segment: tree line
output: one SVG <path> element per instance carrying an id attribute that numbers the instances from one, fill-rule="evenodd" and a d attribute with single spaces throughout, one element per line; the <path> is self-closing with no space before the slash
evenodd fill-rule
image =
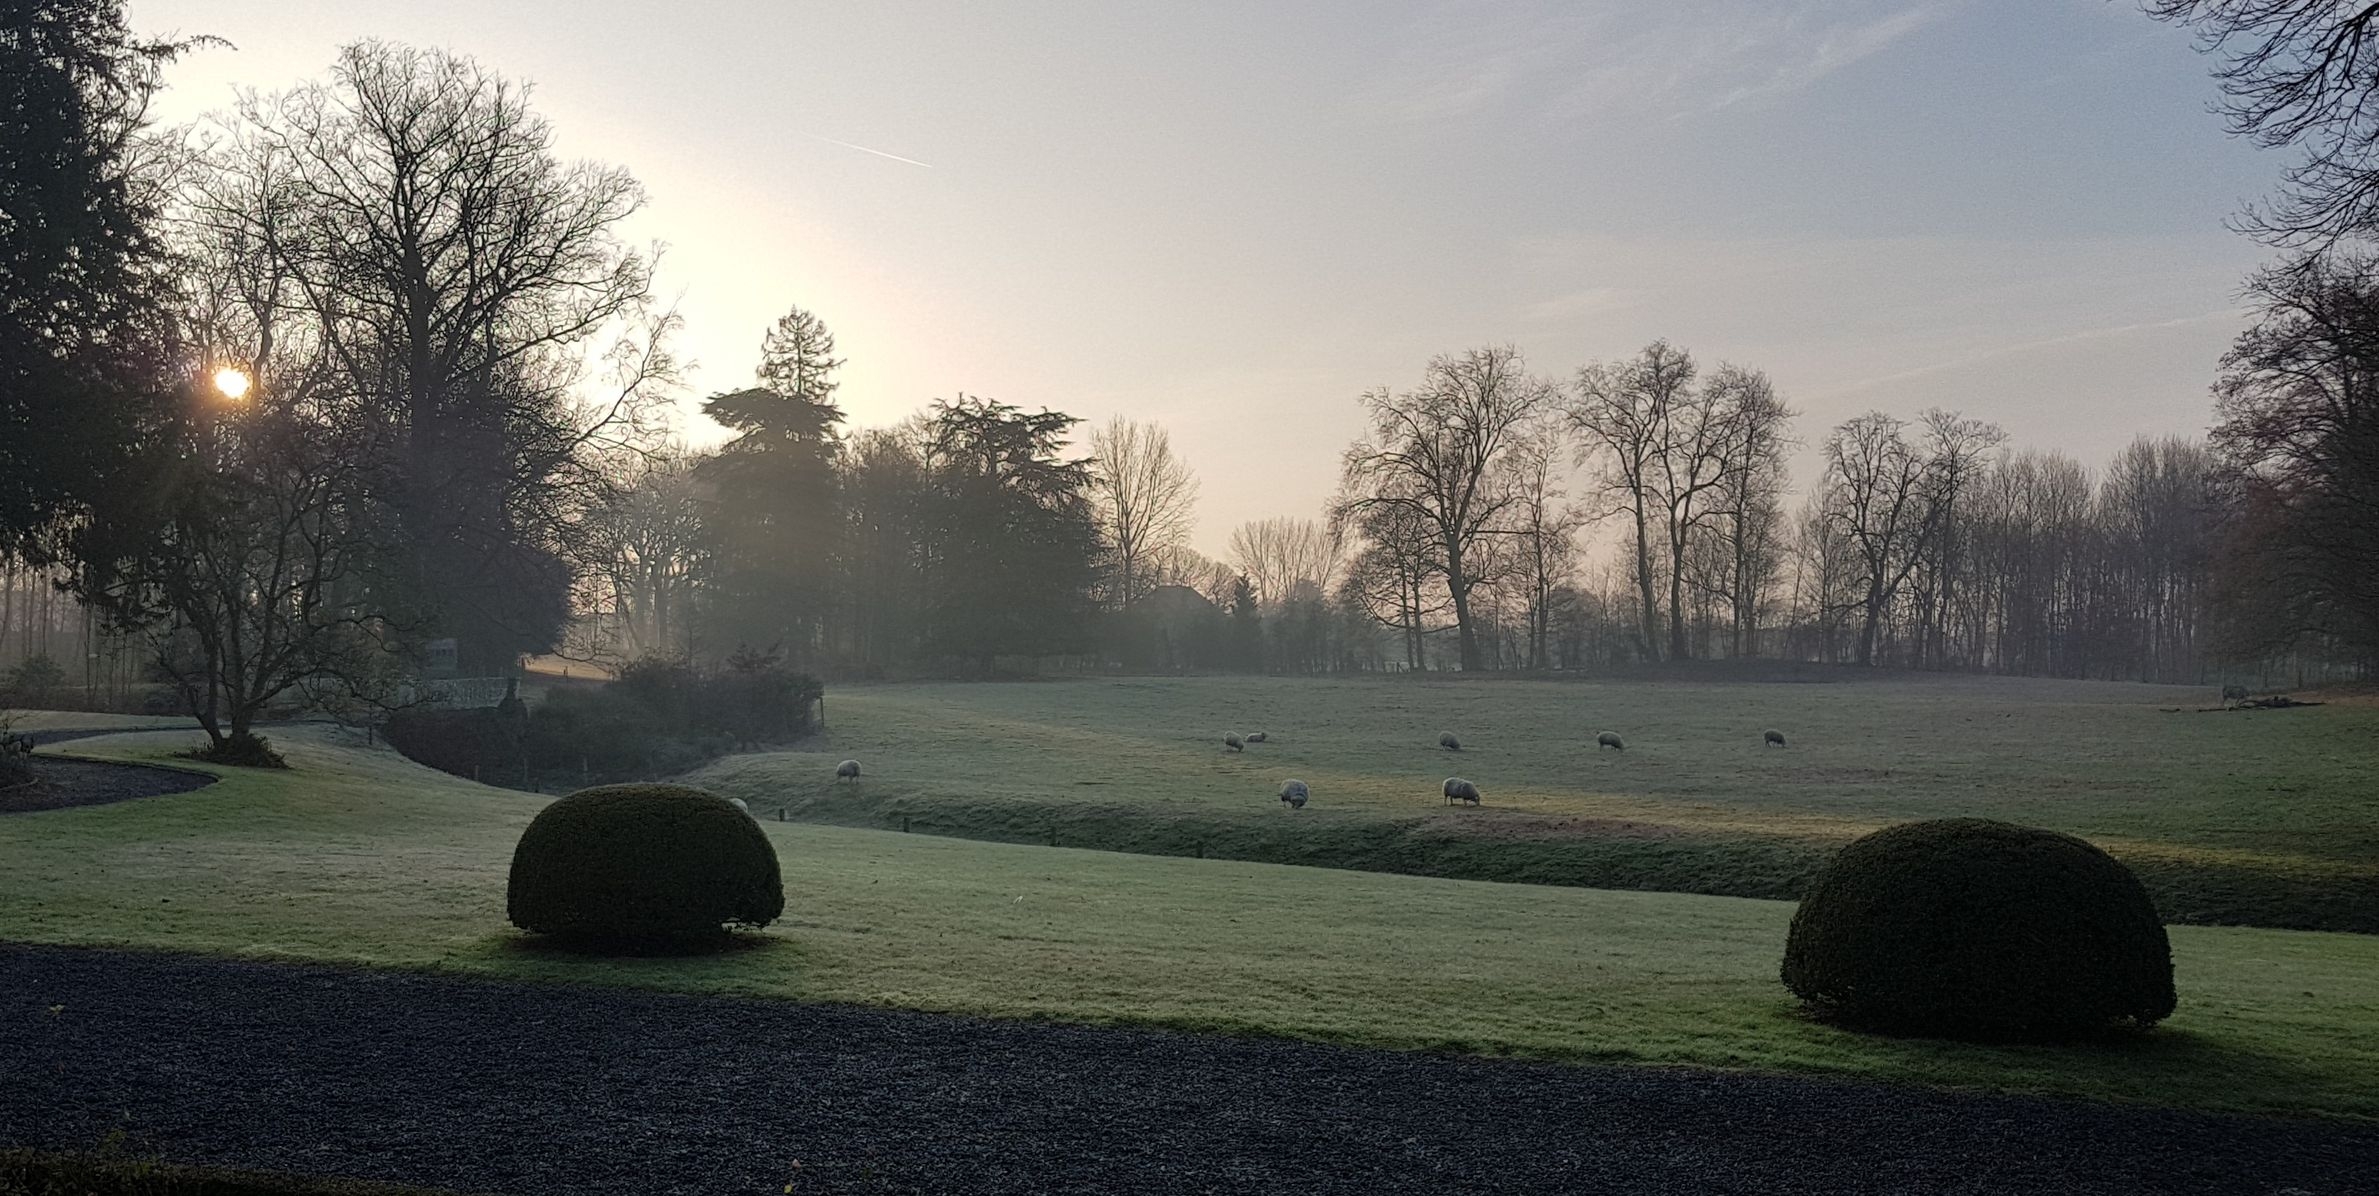
<path id="1" fill-rule="evenodd" d="M 224 743 L 277 702 L 384 704 L 405 700 L 433 645 L 450 644 L 463 674 L 504 674 L 526 653 L 779 665 L 833 676 L 995 672 L 1053 658 L 1093 667 L 1311 672 L 1393 668 L 1553 669 L 1736 656 L 2175 681 L 2284 656 L 2367 668 L 2375 653 L 2379 436 L 2365 384 L 2379 339 L 2379 289 L 2350 204 L 2288 210 L 2292 236 L 2317 216 L 2347 229 L 2257 276 L 2260 317 L 2225 360 L 2210 437 L 2140 441 L 2095 471 L 2060 454 L 2012 450 L 2002 429 L 1955 412 L 1864 413 L 1814 435 L 1825 466 L 1798 500 L 1785 462 L 1805 434 L 1765 373 L 1661 342 L 1551 378 L 1502 345 L 1434 357 L 1413 385 L 1359 395 L 1364 421 L 1325 509 L 1245 523 L 1217 561 L 1190 548 L 1200 483 L 1161 427 L 953 394 L 888 427 L 851 429 L 836 396 L 841 359 L 825 319 L 797 306 L 763 334 L 751 386 L 709 397 L 702 410 L 731 435 L 715 450 L 687 450 L 666 417 L 682 386 L 675 314 L 653 297 L 656 252 L 621 235 L 645 194 L 622 168 L 562 158 L 522 87 L 464 56 L 370 41 L 344 47 L 327 76 L 176 130 L 145 121 L 162 65 L 190 47 L 133 38 L 113 0 L 50 0 L 17 9 L 0 33 L 10 126 L 0 178 L 0 231 L 0 539 L 8 569 L 3 643 L 73 627 L 111 669 L 128 653 Z M 32 579 L 59 587 L 73 602 L 32 601 Z"/>

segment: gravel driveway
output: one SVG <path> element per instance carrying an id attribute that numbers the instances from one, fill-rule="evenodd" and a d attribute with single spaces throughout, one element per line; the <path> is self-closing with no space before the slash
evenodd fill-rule
<path id="1" fill-rule="evenodd" d="M 912 1013 L 78 949 L 0 946 L 0 1145 L 88 1145 L 119 1125 L 169 1158 L 517 1193 L 806 1193 L 887 1191 L 1384 1193 L 1595 1192 L 2349 1193 L 2379 1191 L 2379 1126 L 2209 1115 L 1713 1072 L 1531 1064 L 1152 1031 L 980 1020 Z"/>

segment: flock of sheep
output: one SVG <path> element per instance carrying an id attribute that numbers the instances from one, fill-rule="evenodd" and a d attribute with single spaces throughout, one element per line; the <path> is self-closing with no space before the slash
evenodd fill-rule
<path id="1" fill-rule="evenodd" d="M 1476 807 L 1482 800 L 1481 792 L 1475 783 L 1460 777 L 1447 777 L 1440 790 L 1447 805 L 1459 801 Z M 1301 779 L 1289 779 L 1280 787 L 1278 799 L 1290 809 L 1303 809 L 1311 797 L 1310 786 Z M 1265 743 L 1268 739 L 1268 732 L 1259 731 L 1245 734 L 1226 734 L 1222 740 L 1227 752 L 1244 752 L 1247 745 Z M 1616 732 L 1604 731 L 1597 735 L 1597 747 L 1624 751 L 1624 741 Z M 1780 731 L 1772 728 L 1763 731 L 1763 746 L 1786 747 L 1786 738 Z M 1439 735 L 1438 746 L 1446 751 L 1461 751 L 1460 739 L 1450 732 Z M 846 762 L 846 767 L 856 770 L 856 763 Z"/>
<path id="2" fill-rule="evenodd" d="M 1447 805 L 1459 801 L 1475 807 L 1482 803 L 1481 791 L 1475 783 L 1460 777 L 1447 777 L 1440 790 Z M 1289 779 L 1279 788 L 1278 799 L 1290 809 L 1302 809 L 1311 797 L 1310 785 L 1299 779 Z M 1226 734 L 1222 740 L 1227 752 L 1244 752 L 1248 745 L 1266 743 L 1269 737 L 1267 732 L 1257 731 L 1244 734 Z M 856 759 L 846 759 L 837 764 L 836 780 L 857 780 L 862 770 Z M 1624 751 L 1623 738 L 1614 732 L 1604 731 L 1597 735 L 1597 747 Z M 1779 730 L 1770 729 L 1763 731 L 1763 746 L 1786 747 L 1786 739 Z M 1461 751 L 1460 738 L 1449 732 L 1438 737 L 1438 747 L 1448 751 Z M 732 799 L 739 808 L 746 805 L 741 799 Z"/>

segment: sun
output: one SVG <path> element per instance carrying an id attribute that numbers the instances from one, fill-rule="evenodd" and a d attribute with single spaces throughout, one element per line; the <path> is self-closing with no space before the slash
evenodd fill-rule
<path id="1" fill-rule="evenodd" d="M 238 400 L 244 397 L 250 389 L 251 383 L 249 376 L 244 372 L 234 367 L 225 367 L 216 371 L 213 376 L 213 382 L 218 392 L 228 399 Z"/>

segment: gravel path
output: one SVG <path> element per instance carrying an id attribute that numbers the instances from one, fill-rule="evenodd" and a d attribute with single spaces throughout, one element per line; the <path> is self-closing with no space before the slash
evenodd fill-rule
<path id="1" fill-rule="evenodd" d="M 35 784 L 0 790 L 0 815 L 92 805 L 193 791 L 212 784 L 216 778 L 203 772 L 163 767 L 77 760 L 37 754 L 27 758 L 36 779 Z M 111 728 L 87 730 L 57 729 L 20 734 L 38 745 L 141 729 Z"/>
<path id="2" fill-rule="evenodd" d="M 1681 1070 L 1568 1067 L 1179 1034 L 91 950 L 0 946 L 0 1145 L 87 1145 L 119 1125 L 169 1158 L 527 1194 L 866 1192 L 1855 1192 L 2258 1193 L 2306 1196 L 2379 1191 L 2379 1127 L 2196 1114 Z"/>

